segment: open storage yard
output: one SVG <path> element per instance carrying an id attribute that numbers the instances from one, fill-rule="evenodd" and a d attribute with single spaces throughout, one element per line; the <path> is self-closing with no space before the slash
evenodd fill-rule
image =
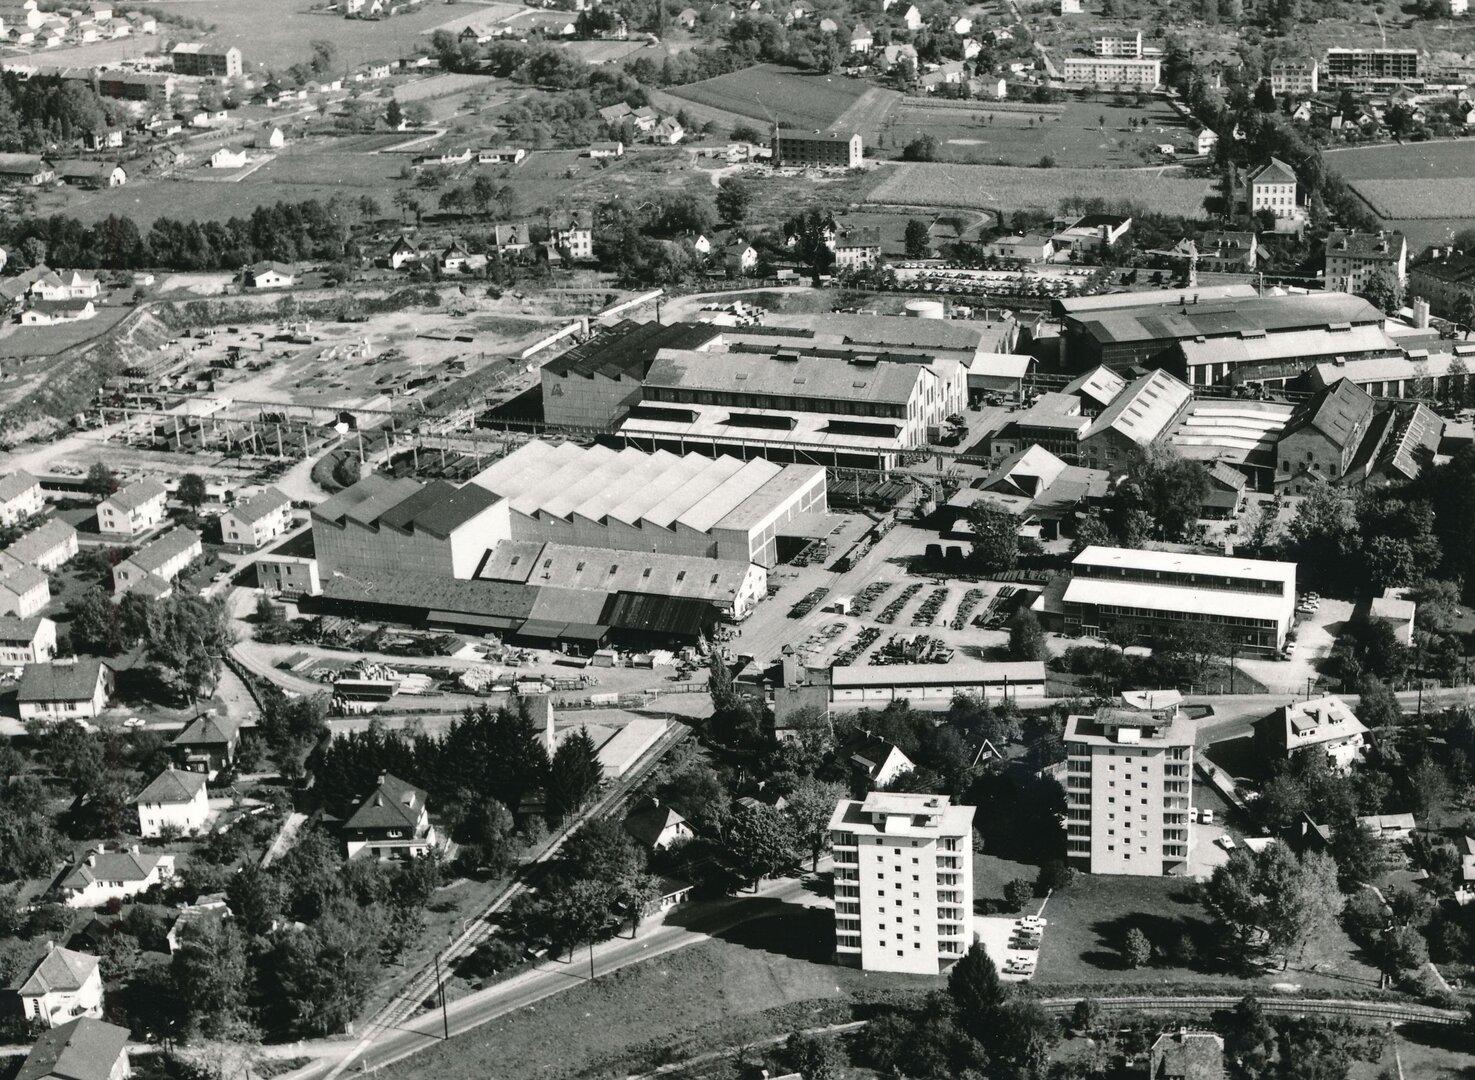
<path id="1" fill-rule="evenodd" d="M 1211 182 L 1168 170 L 1110 170 L 1079 168 L 1040 169 L 1009 166 L 938 163 L 904 163 L 866 195 L 866 203 L 980 209 L 1032 209 L 1055 211 L 1064 199 L 1099 199 L 1111 204 L 1138 204 L 1165 213 L 1189 217 L 1202 216 Z"/>
<path id="2" fill-rule="evenodd" d="M 1451 231 L 1459 232 L 1475 223 L 1475 140 L 1455 140 L 1412 144 L 1392 144 L 1330 152 L 1325 159 L 1329 168 L 1341 175 L 1385 225 L 1404 231 L 1415 249 L 1447 239 Z"/>
<path id="3" fill-rule="evenodd" d="M 1032 166 L 1048 155 L 1061 167 L 1132 167 L 1160 160 L 1158 144 L 1175 143 L 1180 153 L 1186 150 L 1192 131 L 1160 98 L 1150 98 L 1142 107 L 1097 100 L 1069 101 L 1061 105 L 1027 106 L 1017 103 L 935 101 L 910 97 L 891 111 L 881 135 L 880 151 L 897 156 L 908 143 L 925 134 L 937 139 L 939 159 L 947 161 Z M 1128 121 L 1148 122 L 1134 131 Z"/>

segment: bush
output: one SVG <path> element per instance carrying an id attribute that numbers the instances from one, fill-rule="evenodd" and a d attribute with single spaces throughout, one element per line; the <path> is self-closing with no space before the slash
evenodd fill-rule
<path id="1" fill-rule="evenodd" d="M 1007 883 L 1004 889 L 1004 897 L 1007 907 L 1014 911 L 1022 911 L 1034 896 L 1034 888 L 1031 882 L 1023 878 L 1018 878 Z"/>

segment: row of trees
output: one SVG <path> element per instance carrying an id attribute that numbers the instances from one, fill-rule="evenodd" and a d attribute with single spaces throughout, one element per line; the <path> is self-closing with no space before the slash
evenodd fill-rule
<path id="1" fill-rule="evenodd" d="M 186 271 L 231 270 L 262 260 L 293 261 L 311 259 L 335 261 L 359 255 L 353 236 L 363 223 L 381 218 L 382 210 L 372 198 L 333 197 L 325 202 L 315 200 L 258 207 L 248 216 L 205 222 L 158 218 L 145 235 L 130 217 L 113 214 L 91 225 L 62 214 L 44 218 L 19 218 L 0 224 L 0 237 L 24 265 L 46 264 L 118 270 L 157 267 Z"/>

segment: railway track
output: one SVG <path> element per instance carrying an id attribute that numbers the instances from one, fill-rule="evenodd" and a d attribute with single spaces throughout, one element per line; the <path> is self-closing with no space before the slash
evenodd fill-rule
<path id="1" fill-rule="evenodd" d="M 1467 1016 L 1463 1011 L 1395 1002 L 1329 999 L 1257 997 L 1265 1012 L 1380 1020 L 1392 1023 L 1422 1023 L 1453 1025 L 1464 1023 Z M 1192 1011 L 1211 1011 L 1233 1008 L 1243 996 L 1140 996 L 1091 998 L 1105 1011 L 1177 1012 Z M 1074 1008 L 1085 996 L 1043 998 L 1040 1004 L 1052 1011 L 1063 1011 Z"/>
<path id="2" fill-rule="evenodd" d="M 441 978 L 452 969 L 454 964 L 471 953 L 494 933 L 493 917 L 506 909 L 518 895 L 528 888 L 531 872 L 555 857 L 565 840 L 584 823 L 615 813 L 648 776 L 665 754 L 687 737 L 689 729 L 674 723 L 672 729 L 663 736 L 635 769 L 609 788 L 593 805 L 562 829 L 534 861 L 520 869 L 512 882 L 483 909 L 469 919 L 466 927 L 438 956 L 439 968 L 434 960 L 422 967 L 363 1027 L 363 1034 L 351 1053 L 339 1060 L 323 1080 L 336 1080 L 383 1032 L 392 1030 L 412 1017 L 439 987 Z"/>

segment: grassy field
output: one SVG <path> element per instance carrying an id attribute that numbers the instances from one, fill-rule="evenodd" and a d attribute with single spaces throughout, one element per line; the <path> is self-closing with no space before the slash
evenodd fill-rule
<path id="1" fill-rule="evenodd" d="M 985 101 L 966 109 L 930 107 L 904 103 L 892 111 L 880 134 L 879 151 L 896 156 L 910 141 L 928 134 L 938 141 L 940 160 L 973 163 L 1032 166 L 1047 154 L 1061 167 L 1118 168 L 1138 166 L 1160 160 L 1155 146 L 1172 142 L 1185 149 L 1190 131 L 1180 118 L 1157 98 L 1140 108 L 1093 101 L 1070 101 L 1060 110 L 1023 111 L 991 109 Z M 1148 120 L 1148 127 L 1130 130 L 1128 120 Z"/>
<path id="2" fill-rule="evenodd" d="M 1223 983 L 1229 976 L 1221 971 L 1200 970 L 1208 966 L 1198 961 L 1190 968 L 1168 956 L 1185 933 L 1202 955 L 1212 946 L 1212 929 L 1208 914 L 1198 900 L 1194 881 L 1177 878 L 1078 875 L 1069 889 L 1051 896 L 1043 912 L 1048 921 L 1036 979 L 1041 988 L 1088 985 L 1176 983 Z M 1252 983 L 1287 983 L 1316 989 L 1377 989 L 1378 976 L 1340 929 L 1327 940 L 1313 944 L 1304 963 L 1295 964 L 1287 971 L 1271 970 Z M 975 894 L 978 901 L 1000 900 L 1006 882 L 1019 877 L 1033 880 L 1039 868 L 986 855 L 975 855 Z M 1118 953 L 1128 930 L 1142 929 L 1160 955 L 1148 969 L 1129 970 Z"/>
<path id="3" fill-rule="evenodd" d="M 1034 209 L 1055 211 L 1064 198 L 1100 198 L 1112 203 L 1132 203 L 1161 212 L 1191 217 L 1202 215 L 1209 182 L 1164 170 L 1103 170 L 1083 168 L 1042 169 L 1005 166 L 933 163 L 908 163 L 897 167 L 865 197 L 866 203 L 976 209 Z"/>
<path id="4" fill-rule="evenodd" d="M 104 335 L 128 315 L 130 309 L 121 307 L 102 307 L 93 319 L 69 322 L 51 326 L 7 326 L 0 333 L 0 359 L 49 356 Z"/>
<path id="5" fill-rule="evenodd" d="M 773 65 L 762 64 L 727 75 L 669 89 L 671 96 L 737 114 L 762 123 L 775 122 L 806 128 L 824 128 L 834 123 L 872 88 L 868 83 L 835 75 L 808 74 Z"/>
<path id="6" fill-rule="evenodd" d="M 1341 175 L 1384 225 L 1404 231 L 1415 253 L 1427 245 L 1447 240 L 1450 234 L 1475 225 L 1475 139 L 1406 144 L 1390 144 L 1329 152 L 1325 159 L 1329 167 Z"/>
<path id="7" fill-rule="evenodd" d="M 728 1045 L 821 1022 L 858 995 L 891 989 L 933 988 L 937 979 L 868 973 L 830 963 L 831 917 L 827 911 L 790 906 L 740 926 L 710 941 L 629 967 L 494 1022 L 383 1070 L 393 1080 L 455 1080 L 495 1076 L 502 1080 L 526 1080 L 593 1073 L 626 1075 L 614 1066 L 642 1046 L 660 1047 L 679 1061 L 684 1040 L 703 1027 L 721 1024 Z M 756 1014 L 789 1005 L 782 1028 Z"/>
<path id="8" fill-rule="evenodd" d="M 373 59 L 398 59 L 423 45 L 420 34 L 447 21 L 460 5 L 448 5 L 437 0 L 426 0 L 418 10 L 380 21 L 349 19 L 329 12 L 309 10 L 307 0 L 252 0 L 247 4 L 230 0 L 167 0 L 140 5 L 142 11 L 184 15 L 216 26 L 212 40 L 241 48 L 245 70 L 284 67 L 312 56 L 311 41 L 317 38 L 333 41 L 341 64 L 351 67 Z"/>

